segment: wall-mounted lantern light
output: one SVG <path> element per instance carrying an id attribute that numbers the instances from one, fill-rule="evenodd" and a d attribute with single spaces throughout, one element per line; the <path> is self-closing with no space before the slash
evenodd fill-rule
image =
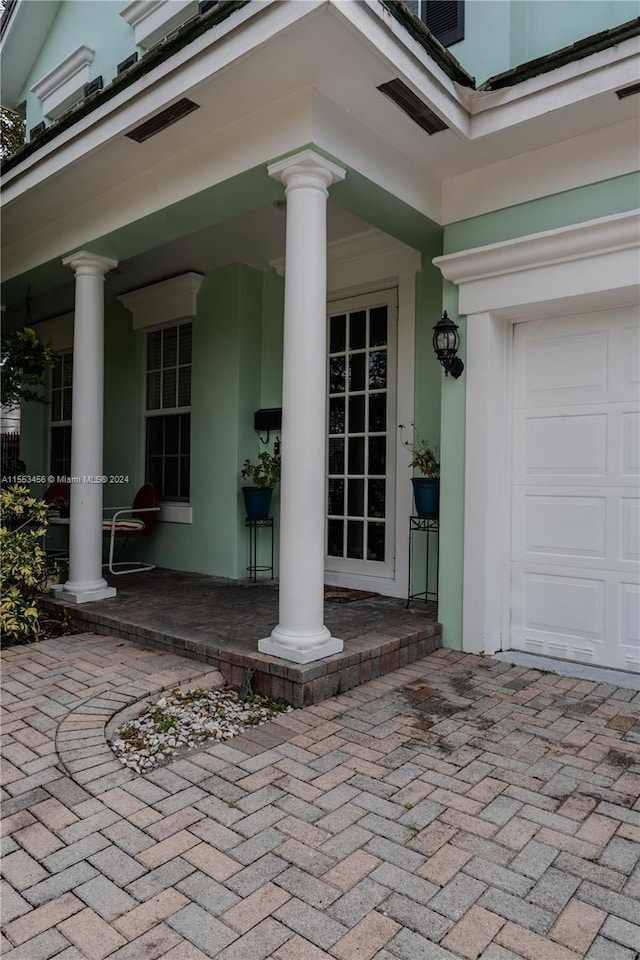
<path id="1" fill-rule="evenodd" d="M 434 326 L 433 345 L 437 357 L 445 371 L 445 376 L 451 375 L 455 379 L 459 378 L 465 368 L 463 362 L 457 355 L 460 343 L 460 339 L 457 325 L 450 319 L 445 311 L 441 320 Z"/>

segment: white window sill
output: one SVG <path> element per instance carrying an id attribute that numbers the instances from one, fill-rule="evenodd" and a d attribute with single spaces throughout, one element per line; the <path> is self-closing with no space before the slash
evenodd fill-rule
<path id="1" fill-rule="evenodd" d="M 162 522 L 192 524 L 192 508 L 190 504 L 186 503 L 181 503 L 165 502 L 160 504 L 160 513 L 159 520 Z"/>

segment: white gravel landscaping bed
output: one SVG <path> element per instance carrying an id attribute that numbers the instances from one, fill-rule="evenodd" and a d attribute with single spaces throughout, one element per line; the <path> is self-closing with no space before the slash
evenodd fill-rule
<path id="1" fill-rule="evenodd" d="M 138 717 L 123 724 L 115 733 L 109 743 L 113 751 L 121 762 L 136 772 L 143 773 L 169 761 L 177 754 L 200 747 L 211 741 L 226 741 L 252 727 L 267 723 L 272 717 L 293 710 L 287 703 L 252 694 L 244 701 L 234 689 L 207 689 L 182 690 L 176 688 L 142 709 Z"/>

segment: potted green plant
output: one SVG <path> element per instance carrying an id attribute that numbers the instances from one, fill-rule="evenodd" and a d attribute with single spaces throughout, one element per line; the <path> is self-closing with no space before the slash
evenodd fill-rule
<path id="1" fill-rule="evenodd" d="M 424 518 L 437 518 L 439 514 L 440 465 L 437 448 L 421 438 L 413 423 L 411 424 L 413 431 L 413 440 L 406 440 L 403 435 L 404 425 L 400 424 L 401 442 L 412 454 L 412 459 L 409 467 L 421 475 L 412 478 L 415 505 L 418 516 Z"/>
<path id="2" fill-rule="evenodd" d="M 242 488 L 247 516 L 251 519 L 263 519 L 268 517 L 270 508 L 273 489 L 280 479 L 281 459 L 279 454 L 271 454 L 265 450 L 259 454 L 255 465 L 250 459 L 246 459 L 240 471 L 240 476 L 250 482 Z"/>

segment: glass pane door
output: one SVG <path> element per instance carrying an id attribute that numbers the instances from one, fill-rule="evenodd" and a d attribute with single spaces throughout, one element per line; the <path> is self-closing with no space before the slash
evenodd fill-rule
<path id="1" fill-rule="evenodd" d="M 394 392 L 394 368 L 395 313 L 386 293 L 375 297 L 370 295 L 346 303 L 347 309 L 329 315 L 328 337 L 327 562 L 328 568 L 366 572 L 372 575 L 386 573 L 393 554 L 389 523 L 393 513 L 389 432 L 393 433 L 392 412 Z"/>

